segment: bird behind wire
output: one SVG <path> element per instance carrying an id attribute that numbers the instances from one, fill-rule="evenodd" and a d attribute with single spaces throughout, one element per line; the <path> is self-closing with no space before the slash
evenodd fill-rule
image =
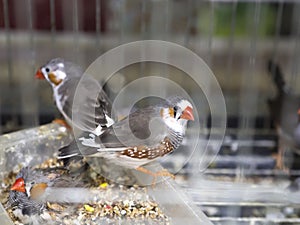
<path id="1" fill-rule="evenodd" d="M 111 103 L 99 82 L 91 76 L 85 74 L 84 79 L 81 79 L 83 75 L 83 70 L 78 65 L 60 58 L 56 58 L 51 60 L 39 68 L 35 75 L 37 79 L 47 80 L 53 89 L 53 96 L 58 109 L 69 125 L 87 131 L 92 132 L 98 135 L 102 133 L 104 129 L 114 123 L 114 121 L 111 117 Z M 79 105 L 73 105 L 74 98 L 79 82 L 83 82 L 81 86 L 83 91 L 92 95 L 84 96 Z M 79 115 L 81 120 L 72 120 L 72 115 Z M 95 98 L 91 96 L 98 96 Z"/>
<path id="2" fill-rule="evenodd" d="M 143 166 L 172 152 L 180 146 L 186 133 L 188 120 L 194 120 L 193 107 L 189 100 L 177 96 L 166 99 L 163 103 L 139 109 L 131 113 L 126 117 L 106 129 L 104 133 L 99 136 L 94 135 L 93 133 L 85 132 L 79 137 L 77 141 L 74 140 L 69 146 L 60 149 L 59 158 L 63 159 L 81 156 L 88 157 L 102 157 L 113 163 L 121 166 L 146 172 Z"/>

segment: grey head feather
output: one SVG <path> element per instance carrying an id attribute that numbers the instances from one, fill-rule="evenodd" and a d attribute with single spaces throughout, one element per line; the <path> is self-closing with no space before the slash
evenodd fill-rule
<path id="1" fill-rule="evenodd" d="M 63 70 L 66 74 L 68 79 L 76 77 L 80 79 L 81 75 L 82 77 L 83 72 L 82 68 L 76 64 L 66 60 L 62 58 L 54 58 L 47 62 L 43 67 L 50 67 L 52 72 L 53 71 L 54 71 L 58 69 L 58 68 Z M 64 66 L 59 68 L 59 67 L 60 64 Z"/>

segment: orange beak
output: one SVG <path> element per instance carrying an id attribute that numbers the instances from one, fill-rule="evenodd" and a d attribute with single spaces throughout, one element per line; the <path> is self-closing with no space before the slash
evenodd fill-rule
<path id="1" fill-rule="evenodd" d="M 42 80 L 46 78 L 44 76 L 40 69 L 36 72 L 35 77 L 37 79 L 41 79 Z"/>
<path id="2" fill-rule="evenodd" d="M 23 192 L 27 191 L 25 190 L 25 186 L 24 179 L 22 178 L 18 178 L 13 185 L 10 190 L 22 192 Z"/>
<path id="3" fill-rule="evenodd" d="M 185 108 L 185 109 L 180 117 L 180 118 L 188 120 L 192 120 L 193 122 L 194 118 L 193 113 L 193 109 L 189 106 Z"/>

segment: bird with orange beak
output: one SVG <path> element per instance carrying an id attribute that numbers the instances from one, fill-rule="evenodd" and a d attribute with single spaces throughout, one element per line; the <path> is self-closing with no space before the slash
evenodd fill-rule
<path id="1" fill-rule="evenodd" d="M 19 173 L 16 177 L 16 179 L 14 183 L 11 187 L 8 202 L 9 206 L 21 210 L 22 215 L 29 215 L 40 214 L 43 210 L 45 206 L 44 202 L 40 201 L 40 197 L 45 193 L 47 188 L 53 184 L 53 179 L 59 176 L 58 175 L 54 176 L 49 174 L 45 175 L 40 171 L 35 171 L 28 167 L 23 167 Z"/>
<path id="2" fill-rule="evenodd" d="M 47 80 L 53 90 L 53 96 L 57 107 L 60 112 L 69 126 L 78 128 L 82 130 L 91 132 L 97 135 L 101 134 L 106 127 L 108 127 L 114 123 L 114 121 L 111 117 L 111 103 L 99 82 L 90 76 L 86 75 L 83 84 L 84 90 L 91 92 L 96 93 L 98 97 L 94 99 L 90 96 L 87 96 L 79 107 L 73 107 L 74 96 L 79 82 L 83 75 L 83 70 L 78 65 L 60 58 L 56 58 L 51 60 L 37 70 L 35 77 L 36 79 Z M 74 124 L 74 120 L 72 120 L 72 114 L 80 115 L 81 120 Z"/>
<path id="3" fill-rule="evenodd" d="M 68 146 L 60 149 L 59 159 L 63 159 L 81 156 L 90 157 L 102 157 L 112 162 L 117 165 L 147 173 L 155 177 L 160 175 L 173 176 L 168 173 L 160 173 L 156 174 L 146 170 L 143 166 L 172 152 L 180 146 L 185 135 L 188 121 L 194 121 L 193 105 L 187 99 L 177 96 L 165 99 L 163 103 L 149 106 L 145 108 L 141 108 L 131 113 L 126 117 L 110 126 L 104 133 L 99 136 L 89 133 L 84 133 L 77 141 L 75 140 Z"/>
<path id="4" fill-rule="evenodd" d="M 88 171 L 80 169 L 80 171 L 75 170 L 71 172 L 67 169 L 61 168 L 35 169 L 31 167 L 23 167 L 17 175 L 15 181 L 12 185 L 10 189 L 7 206 L 12 209 L 13 213 L 22 220 L 24 217 L 29 216 L 39 215 L 43 214 L 47 207 L 47 203 L 49 200 L 49 196 L 53 195 L 53 190 L 67 188 L 74 188 L 80 187 L 84 188 L 88 182 L 89 178 L 86 173 Z M 62 202 L 67 202 L 68 198 L 68 192 L 64 193 L 60 193 L 60 198 Z"/>

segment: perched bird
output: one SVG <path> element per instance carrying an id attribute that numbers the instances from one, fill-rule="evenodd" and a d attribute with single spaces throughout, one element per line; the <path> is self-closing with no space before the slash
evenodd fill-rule
<path id="1" fill-rule="evenodd" d="M 92 132 L 98 135 L 102 133 L 104 129 L 114 123 L 114 121 L 111 117 L 111 103 L 105 92 L 103 91 L 99 82 L 89 75 L 85 75 L 85 79 L 81 80 L 83 83 L 83 90 L 94 95 L 88 96 L 74 107 L 73 102 L 76 89 L 83 73 L 82 69 L 78 66 L 61 58 L 54 58 L 38 69 L 35 75 L 36 79 L 45 79 L 52 85 L 54 99 L 58 109 L 69 125 L 74 126 L 82 130 Z M 72 113 L 80 118 L 80 120 L 76 120 L 76 125 L 72 119 Z M 92 96 L 98 96 L 95 100 Z"/>
<path id="2" fill-rule="evenodd" d="M 85 133 L 78 139 L 78 143 L 75 141 L 68 146 L 60 149 L 59 158 L 63 159 L 80 155 L 87 157 L 102 157 L 118 165 L 144 172 L 154 176 L 169 176 L 169 173 L 160 173 L 156 174 L 149 171 L 142 167 L 144 165 L 173 151 L 178 148 L 181 144 L 185 135 L 188 120 L 194 120 L 193 107 L 189 101 L 177 96 L 166 100 L 161 104 L 139 109 L 131 113 L 126 117 L 106 129 L 104 133 L 99 136 L 89 133 Z"/>
<path id="3" fill-rule="evenodd" d="M 281 169 L 285 169 L 283 161 L 284 152 L 287 147 L 296 148 L 300 148 L 300 137 L 299 116 L 300 100 L 300 96 L 296 95 L 289 91 L 286 85 L 284 80 L 284 76 L 280 66 L 272 61 L 268 62 L 268 70 L 272 77 L 275 85 L 277 89 L 277 94 L 275 98 L 268 100 L 268 103 L 271 117 L 274 122 L 275 127 L 279 138 L 279 153 L 277 159 L 277 167 Z"/>

